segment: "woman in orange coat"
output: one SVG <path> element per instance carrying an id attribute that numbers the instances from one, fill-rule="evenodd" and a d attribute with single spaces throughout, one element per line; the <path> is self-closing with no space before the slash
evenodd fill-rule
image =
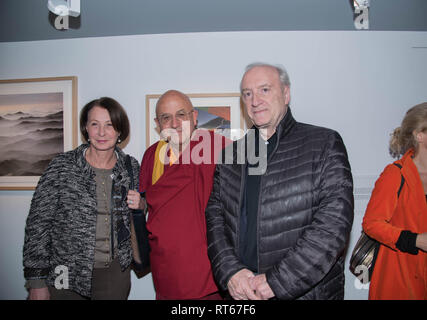
<path id="1" fill-rule="evenodd" d="M 375 239 L 381 243 L 371 280 L 369 295 L 369 299 L 427 299 L 427 171 L 427 102 L 411 108 L 407 113 L 400 127 L 394 130 L 390 144 L 390 152 L 393 157 L 404 156 L 393 164 L 388 165 L 377 180 L 363 220 L 363 228 L 366 234 Z M 402 175 L 404 179 L 404 183 L 401 188 Z"/>

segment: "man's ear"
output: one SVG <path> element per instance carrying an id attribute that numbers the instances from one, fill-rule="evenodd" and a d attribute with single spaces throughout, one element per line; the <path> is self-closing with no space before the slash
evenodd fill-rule
<path id="1" fill-rule="evenodd" d="M 283 90 L 285 98 L 285 104 L 288 105 L 289 105 L 290 101 L 290 87 L 288 86 L 284 86 Z"/>
<path id="2" fill-rule="evenodd" d="M 160 136 L 161 132 L 160 123 L 157 118 L 154 118 L 154 120 L 156 124 L 155 132 L 156 131 Z"/>
<path id="3" fill-rule="evenodd" d="M 194 108 L 193 115 L 194 124 L 197 124 L 198 111 L 199 110 L 195 109 Z"/>

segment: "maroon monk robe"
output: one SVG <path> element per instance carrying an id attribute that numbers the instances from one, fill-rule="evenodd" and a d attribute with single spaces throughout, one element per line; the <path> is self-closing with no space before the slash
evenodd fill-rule
<path id="1" fill-rule="evenodd" d="M 151 248 L 150 259 L 152 274 L 157 299 L 195 299 L 203 297 L 218 291 L 213 276 L 209 259 L 207 253 L 205 210 L 212 188 L 215 165 L 214 161 L 222 147 L 216 147 L 214 152 L 214 141 L 224 143 L 224 138 L 210 133 L 208 140 L 207 149 L 201 137 L 200 141 L 191 141 L 190 146 L 191 150 L 197 149 L 197 153 L 207 152 L 207 163 L 195 164 L 192 158 L 189 164 L 183 164 L 182 154 L 177 162 L 171 166 L 165 165 L 163 174 L 153 186 L 152 183 L 152 174 L 157 143 L 148 148 L 144 155 L 141 166 L 140 177 L 141 191 L 145 191 L 149 211 L 147 223 L 147 228 L 149 232 L 149 240 Z"/>

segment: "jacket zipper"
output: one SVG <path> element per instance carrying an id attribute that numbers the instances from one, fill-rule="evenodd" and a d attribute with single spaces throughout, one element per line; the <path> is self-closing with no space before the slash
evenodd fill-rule
<path id="1" fill-rule="evenodd" d="M 257 271 L 258 275 L 260 272 L 260 261 L 259 257 L 260 253 L 259 249 L 260 241 L 259 229 L 260 219 L 261 197 L 262 183 L 263 179 L 261 174 L 259 186 L 258 202 L 257 215 Z"/>
<path id="2" fill-rule="evenodd" d="M 267 150 L 267 163 L 266 170 L 262 176 L 261 174 L 259 185 L 258 203 L 257 214 L 257 272 L 260 273 L 260 249 L 259 251 L 260 243 L 260 235 L 259 228 L 260 224 L 261 206 L 261 196 L 263 188 L 263 175 L 264 177 L 267 173 L 268 167 L 268 162 L 273 156 L 276 152 L 278 148 L 280 142 L 279 139 L 279 134 L 278 136 L 277 131 L 276 129 L 277 138 L 275 146 L 270 155 L 269 155 Z"/>

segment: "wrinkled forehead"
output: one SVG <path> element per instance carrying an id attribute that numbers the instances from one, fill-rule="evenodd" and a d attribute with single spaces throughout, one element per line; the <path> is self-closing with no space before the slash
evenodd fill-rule
<path id="1" fill-rule="evenodd" d="M 241 83 L 241 90 L 249 89 L 253 89 L 261 86 L 268 85 L 280 85 L 279 73 L 275 68 L 267 66 L 259 66 L 251 69 L 246 72 L 243 77 Z"/>
<path id="2" fill-rule="evenodd" d="M 183 95 L 179 94 L 171 94 L 166 96 L 162 96 L 158 101 L 156 107 L 156 115 L 164 114 L 165 113 L 174 114 L 178 111 L 183 110 L 188 112 L 192 110 L 193 106 L 189 98 Z"/>

